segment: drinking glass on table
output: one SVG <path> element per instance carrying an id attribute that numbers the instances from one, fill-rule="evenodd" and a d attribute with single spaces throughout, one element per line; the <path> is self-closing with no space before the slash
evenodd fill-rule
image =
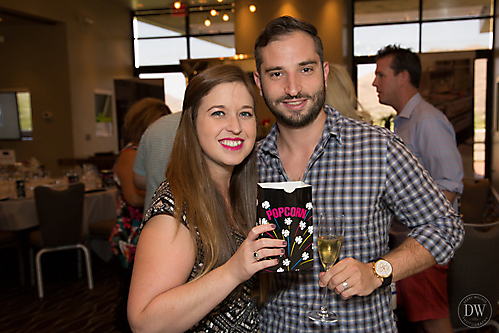
<path id="1" fill-rule="evenodd" d="M 320 260 L 326 272 L 331 266 L 333 266 L 338 258 L 343 241 L 344 230 L 343 229 L 343 220 L 341 216 L 336 216 L 324 214 L 320 214 L 317 228 L 314 232 L 317 236 L 317 243 Z M 328 286 L 325 286 L 322 298 L 321 306 L 319 310 L 314 310 L 309 313 L 309 317 L 311 320 L 324 322 L 335 322 L 339 319 L 337 314 L 329 310 L 327 306 Z"/>

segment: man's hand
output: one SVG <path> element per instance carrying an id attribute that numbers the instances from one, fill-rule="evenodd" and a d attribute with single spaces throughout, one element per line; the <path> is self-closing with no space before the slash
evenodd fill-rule
<path id="1" fill-rule="evenodd" d="M 376 289 L 381 286 L 382 282 L 374 273 L 372 263 L 363 263 L 351 258 L 345 258 L 334 265 L 328 271 L 319 274 L 320 279 L 318 284 L 322 287 L 328 286 L 329 289 L 333 290 L 345 300 L 355 295 L 360 296 L 365 296 L 371 294 Z"/>

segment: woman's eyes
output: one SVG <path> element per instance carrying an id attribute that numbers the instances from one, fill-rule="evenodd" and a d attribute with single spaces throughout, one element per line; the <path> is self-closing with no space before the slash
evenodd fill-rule
<path id="1" fill-rule="evenodd" d="M 242 111 L 240 114 L 241 116 L 246 117 L 253 117 L 253 112 L 249 111 Z"/>
<path id="2" fill-rule="evenodd" d="M 216 111 L 212 112 L 212 114 L 210 115 L 215 116 L 223 116 L 225 114 L 224 111 L 218 110 L 220 111 Z"/>
<path id="3" fill-rule="evenodd" d="M 239 116 L 246 117 L 253 117 L 254 115 L 253 111 L 241 111 L 239 114 Z M 215 111 L 210 114 L 213 116 L 220 117 L 225 115 L 225 112 L 220 110 L 219 111 Z"/>

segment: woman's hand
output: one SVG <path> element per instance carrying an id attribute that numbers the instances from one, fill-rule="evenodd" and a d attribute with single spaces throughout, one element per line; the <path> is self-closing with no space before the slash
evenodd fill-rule
<path id="1" fill-rule="evenodd" d="M 260 234 L 273 230 L 276 226 L 273 224 L 262 224 L 251 229 L 247 237 L 233 256 L 229 259 L 225 265 L 229 273 L 233 275 L 238 284 L 243 282 L 249 279 L 257 272 L 261 270 L 278 264 L 278 259 L 265 259 L 265 258 L 284 254 L 284 248 L 287 244 L 287 242 L 280 239 L 258 238 Z M 257 259 L 255 259 L 255 251 L 257 254 Z"/>

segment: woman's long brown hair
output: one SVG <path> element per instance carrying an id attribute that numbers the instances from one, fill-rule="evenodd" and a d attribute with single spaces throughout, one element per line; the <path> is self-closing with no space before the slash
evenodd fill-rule
<path id="1" fill-rule="evenodd" d="M 196 278 L 199 278 L 214 268 L 223 264 L 237 251 L 237 245 L 233 231 L 234 229 L 245 237 L 249 231 L 256 223 L 256 187 L 257 181 L 256 160 L 254 151 L 240 164 L 234 168 L 229 187 L 229 206 L 211 178 L 197 135 L 196 122 L 199 107 L 203 98 L 216 86 L 223 83 L 239 82 L 245 85 L 256 103 L 256 95 L 253 82 L 239 67 L 232 65 L 219 65 L 208 69 L 194 77 L 188 85 L 185 93 L 181 120 L 178 128 L 166 174 L 175 202 L 175 216 L 179 222 L 184 210 L 191 234 L 196 241 L 201 241 L 204 255 L 204 263 L 201 271 Z"/>

